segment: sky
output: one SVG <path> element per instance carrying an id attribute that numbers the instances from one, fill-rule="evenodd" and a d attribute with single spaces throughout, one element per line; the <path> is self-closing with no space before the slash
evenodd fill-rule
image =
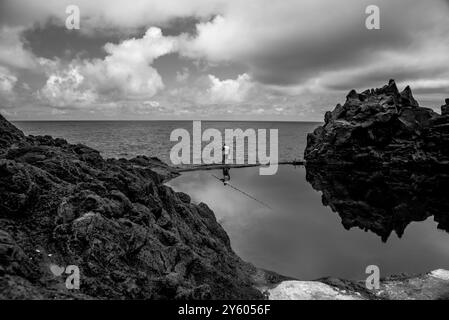
<path id="1" fill-rule="evenodd" d="M 284 0 L 280 1 L 264 0 L 95 0 L 0 0 L 0 113 L 12 120 L 193 120 L 256 120 L 321 121 L 325 112 L 342 102 L 349 91 L 383 86 L 391 78 L 395 79 L 400 89 L 409 84 L 420 104 L 438 110 L 449 93 L 449 0 Z M 380 30 L 366 28 L 367 7 L 372 5 L 379 7 Z M 72 12 L 66 12 L 68 5 L 77 5 L 80 13 L 80 29 L 67 29 L 66 22 Z"/>

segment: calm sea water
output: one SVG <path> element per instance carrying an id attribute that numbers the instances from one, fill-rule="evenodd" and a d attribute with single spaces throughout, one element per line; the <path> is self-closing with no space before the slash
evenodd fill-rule
<path id="1" fill-rule="evenodd" d="M 183 128 L 192 133 L 192 121 L 48 121 L 37 121 L 35 122 L 15 122 L 15 124 L 27 134 L 36 135 L 49 135 L 63 138 L 72 143 L 83 143 L 100 151 L 104 157 L 131 158 L 139 155 L 156 156 L 170 165 L 170 150 L 177 142 L 170 142 L 170 133 L 177 128 Z M 279 144 L 278 148 L 279 156 L 279 161 L 290 161 L 302 158 L 306 142 L 306 135 L 319 125 L 319 123 L 297 122 L 219 122 L 206 121 L 202 123 L 202 130 L 213 128 L 220 130 L 223 136 L 225 129 L 256 129 L 277 129 Z M 245 160 L 248 154 L 244 154 Z M 208 144 L 204 141 L 203 145 Z M 269 147 L 269 141 L 266 146 Z"/>
<path id="2" fill-rule="evenodd" d="M 383 242 L 378 235 L 355 228 L 347 230 L 342 225 L 340 216 L 322 203 L 321 192 L 316 192 L 306 180 L 304 167 L 294 167 L 290 165 L 279 166 L 278 174 L 271 176 L 260 176 L 257 168 L 232 169 L 230 173 L 232 185 L 269 205 L 272 209 L 267 208 L 214 178 L 211 174 L 221 177 L 221 172 L 216 171 L 188 172 L 168 183 L 176 190 L 189 193 L 194 201 L 207 203 L 215 213 L 224 228 L 230 236 L 232 247 L 243 259 L 263 268 L 304 280 L 311 280 L 327 276 L 331 276 L 358 280 L 366 278 L 365 270 L 368 265 L 378 265 L 382 276 L 405 273 L 412 274 L 422 273 L 441 268 L 449 269 L 449 233 L 437 229 L 437 224 L 431 217 L 424 221 L 409 224 L 401 238 L 392 232 L 387 242 Z M 338 193 L 341 186 L 335 186 Z"/>
<path id="3" fill-rule="evenodd" d="M 212 175 L 220 176 L 221 172 L 211 171 L 188 172 L 169 182 L 174 189 L 190 194 L 194 202 L 205 202 L 210 206 L 229 235 L 234 249 L 243 259 L 261 267 L 301 279 L 314 279 L 326 276 L 331 276 L 355 279 L 365 279 L 365 267 L 373 264 L 379 266 L 382 276 L 403 273 L 420 273 L 439 268 L 449 269 L 449 236 L 447 232 L 437 230 L 437 225 L 431 217 L 421 222 L 413 222 L 408 225 L 401 239 L 393 233 L 385 244 L 377 234 L 355 228 L 346 230 L 342 225 L 340 216 L 322 203 L 321 194 L 306 181 L 305 167 L 281 166 L 275 176 L 260 176 L 257 168 L 231 169 L 231 184 L 246 193 L 268 204 L 272 209 L 267 208 L 231 187 L 225 186 Z M 170 164 L 169 153 L 175 142 L 170 142 L 170 132 L 177 128 L 192 129 L 192 122 L 162 122 L 158 121 L 124 122 L 95 121 L 91 122 L 16 122 L 17 126 L 27 134 L 60 136 L 73 143 L 81 142 L 101 151 L 105 157 L 123 157 L 128 158 L 140 155 L 156 156 Z M 225 128 L 279 129 L 279 152 L 280 162 L 302 158 L 306 143 L 306 134 L 316 127 L 316 123 L 242 122 L 203 122 L 203 128 L 216 128 L 223 132 Z M 335 193 L 340 194 L 345 192 L 343 185 L 335 184 Z"/>

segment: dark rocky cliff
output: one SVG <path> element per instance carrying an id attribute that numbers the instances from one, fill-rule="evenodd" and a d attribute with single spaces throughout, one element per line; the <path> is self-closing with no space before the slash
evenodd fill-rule
<path id="1" fill-rule="evenodd" d="M 388 84 L 379 89 L 370 89 L 358 94 L 354 89 L 348 95 L 344 105 L 338 104 L 333 111 L 325 113 L 325 123 L 307 136 L 307 145 L 304 156 L 306 163 L 306 178 L 314 189 L 321 192 L 323 205 L 328 206 L 341 217 L 341 222 L 345 229 L 357 228 L 375 233 L 386 243 L 393 232 L 402 237 L 411 222 L 423 221 L 432 216 L 439 229 L 449 232 L 449 227 L 447 191 L 449 187 L 449 98 L 441 108 L 441 115 L 431 109 L 420 107 L 408 86 L 400 93 L 394 81 L 390 80 Z M 449 272 L 445 270 L 436 270 L 430 273 L 416 277 L 404 276 L 393 276 L 381 281 L 380 290 L 370 292 L 383 299 L 449 299 Z"/>
<path id="2" fill-rule="evenodd" d="M 307 144 L 304 157 L 307 163 L 338 164 L 412 165 L 440 165 L 445 166 L 449 165 L 449 99 L 445 100 L 447 104 L 443 106 L 441 115 L 428 108 L 420 107 L 418 103 L 414 98 L 408 86 L 400 93 L 393 79 L 388 84 L 379 89 L 370 89 L 358 94 L 354 89 L 348 95 L 344 105 L 338 104 L 333 111 L 325 113 L 325 124 L 319 127 L 312 133 L 308 135 Z"/>
<path id="3" fill-rule="evenodd" d="M 325 123 L 308 136 L 305 154 L 307 179 L 315 189 L 323 193 L 323 204 L 329 206 L 340 215 L 344 227 L 348 229 L 356 227 L 374 232 L 385 242 L 393 231 L 401 237 L 407 226 L 413 221 L 422 221 L 433 215 L 441 229 L 449 230 L 447 214 L 449 207 L 446 194 L 449 186 L 449 98 L 439 114 L 428 108 L 420 107 L 408 86 L 400 93 L 393 79 L 388 84 L 379 89 L 370 89 L 358 94 L 354 89 L 348 95 L 345 105 L 337 105 L 333 111 L 325 113 Z"/>
<path id="4" fill-rule="evenodd" d="M 192 204 L 188 195 L 176 192 L 162 183 L 174 174 L 168 167 L 155 158 L 139 157 L 129 160 L 103 159 L 97 151 L 83 145 L 72 145 L 61 139 L 54 139 L 48 136 L 26 136 L 0 115 L 0 299 L 50 299 L 93 298 L 154 299 L 192 298 L 197 299 L 253 299 L 262 298 L 261 293 L 253 287 L 253 275 L 257 272 L 253 266 L 242 261 L 231 249 L 230 240 L 206 204 Z M 80 290 L 66 290 L 64 276 L 56 277 L 49 267 L 75 265 L 81 269 Z"/>

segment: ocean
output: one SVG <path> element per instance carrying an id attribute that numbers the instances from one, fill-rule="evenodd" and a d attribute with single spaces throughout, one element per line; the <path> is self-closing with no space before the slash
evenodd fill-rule
<path id="1" fill-rule="evenodd" d="M 192 133 L 192 121 L 30 121 L 22 122 L 13 123 L 27 134 L 36 135 L 49 135 L 66 139 L 69 143 L 82 143 L 100 151 L 105 158 L 131 158 L 139 155 L 154 156 L 171 165 L 170 151 L 177 142 L 170 142 L 170 134 L 174 129 L 182 128 Z M 320 124 L 312 122 L 250 122 L 202 121 L 202 130 L 213 128 L 218 129 L 224 137 L 224 129 L 256 129 L 278 129 L 278 145 L 279 161 L 290 161 L 302 159 L 306 143 L 307 132 L 311 132 Z M 245 153 L 244 158 L 249 156 Z M 203 145 L 208 143 L 203 141 Z"/>

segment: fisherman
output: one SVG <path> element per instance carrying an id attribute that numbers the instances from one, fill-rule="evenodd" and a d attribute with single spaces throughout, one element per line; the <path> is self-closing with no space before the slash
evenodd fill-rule
<path id="1" fill-rule="evenodd" d="M 230 150 L 230 147 L 228 146 L 224 143 L 222 147 L 222 163 L 223 165 L 226 164 L 226 160 L 228 159 Z"/>

